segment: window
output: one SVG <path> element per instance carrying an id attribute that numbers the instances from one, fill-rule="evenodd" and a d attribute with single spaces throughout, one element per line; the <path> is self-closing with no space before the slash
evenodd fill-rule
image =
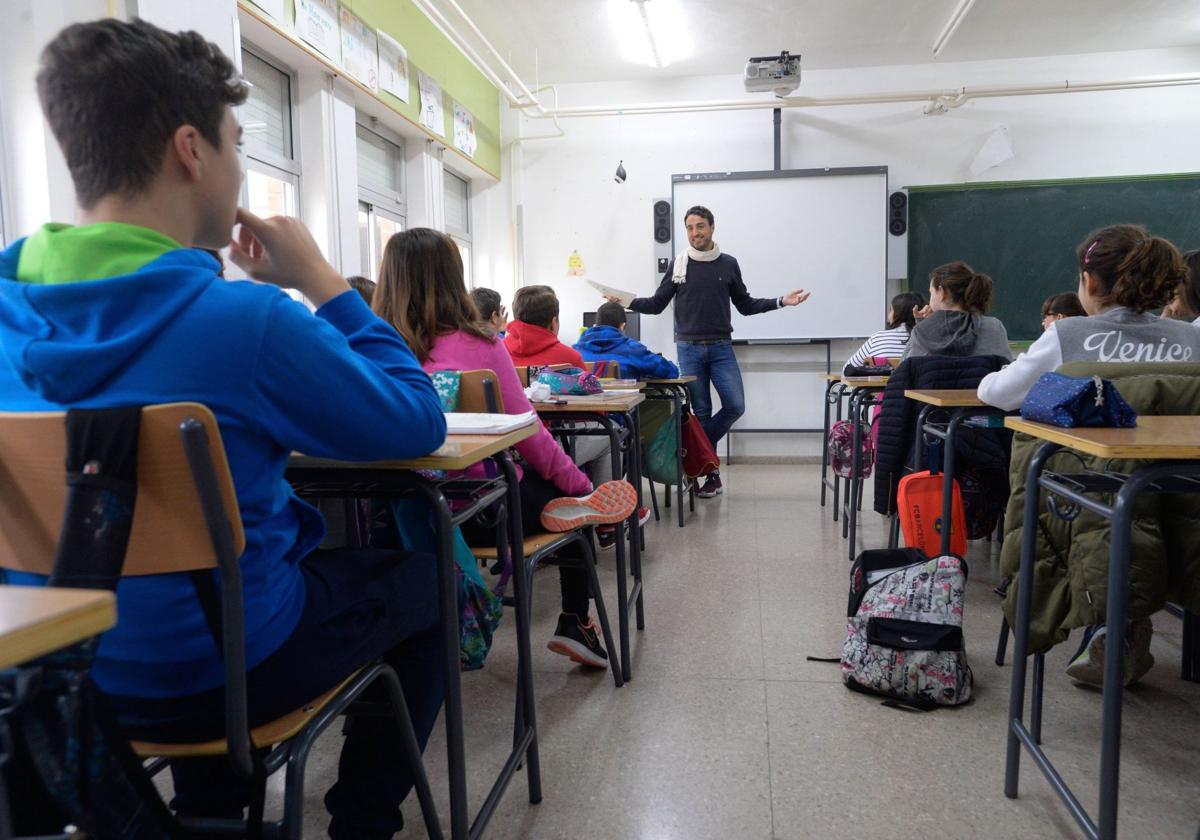
<path id="1" fill-rule="evenodd" d="M 243 76 L 250 85 L 248 96 L 240 115 L 243 124 L 246 174 L 243 203 L 255 215 L 298 215 L 299 164 L 294 141 L 293 126 L 294 81 L 291 75 L 249 49 L 242 49 Z"/>
<path id="2" fill-rule="evenodd" d="M 406 206 L 403 184 L 403 147 L 398 136 L 393 135 L 368 117 L 361 117 L 357 129 L 357 160 L 359 191 L 359 238 L 363 274 L 375 280 L 384 249 L 391 236 L 405 228 Z"/>
<path id="3" fill-rule="evenodd" d="M 446 230 L 458 246 L 464 267 L 464 278 L 468 288 L 473 288 L 472 273 L 472 242 L 470 218 L 470 186 L 468 181 L 447 169 L 444 173 L 444 214 Z"/>

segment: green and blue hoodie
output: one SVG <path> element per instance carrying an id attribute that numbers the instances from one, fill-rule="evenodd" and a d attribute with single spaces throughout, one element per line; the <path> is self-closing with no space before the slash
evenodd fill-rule
<path id="1" fill-rule="evenodd" d="M 434 386 L 396 330 L 375 316 L 351 289 L 311 313 L 274 286 L 221 279 L 217 261 L 203 251 L 185 248 L 158 232 L 130 225 L 107 223 L 76 227 L 49 225 L 0 253 L 0 411 L 40 411 L 194 401 L 205 404 L 216 414 L 235 485 L 247 543 L 242 557 L 248 666 L 253 667 L 279 648 L 297 624 L 307 596 L 298 562 L 320 544 L 326 531 L 320 513 L 296 497 L 283 476 L 290 452 L 350 460 L 401 458 L 428 454 L 443 443 L 447 427 Z M 174 697 L 212 689 L 222 683 L 222 665 L 188 574 L 122 578 L 117 591 L 119 625 L 103 635 L 92 675 L 105 692 L 141 697 Z M 43 577 L 9 572 L 10 583 L 40 584 Z"/>

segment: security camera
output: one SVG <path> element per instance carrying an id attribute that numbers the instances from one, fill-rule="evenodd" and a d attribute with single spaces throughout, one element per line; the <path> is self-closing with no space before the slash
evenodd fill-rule
<path id="1" fill-rule="evenodd" d="M 619 162 L 614 177 L 615 182 L 619 184 L 623 183 L 626 179 L 627 175 L 625 168 L 623 166 L 623 160 Z"/>

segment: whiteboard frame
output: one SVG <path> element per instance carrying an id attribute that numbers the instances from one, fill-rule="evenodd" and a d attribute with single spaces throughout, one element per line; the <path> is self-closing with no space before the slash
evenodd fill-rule
<path id="1" fill-rule="evenodd" d="M 884 260 L 881 279 L 881 311 L 886 312 L 889 257 L 888 206 L 889 189 L 888 166 L 862 166 L 858 167 L 833 167 L 796 169 L 733 171 L 698 173 L 678 173 L 671 176 L 672 237 L 678 228 L 682 227 L 682 219 L 678 216 L 687 208 L 680 208 L 676 199 L 676 184 L 721 181 L 743 181 L 791 178 L 830 177 L 882 174 L 883 178 L 883 191 L 880 209 L 879 229 L 884 240 Z M 803 341 L 865 338 L 866 336 L 832 335 L 814 337 Z M 754 339 L 759 343 L 792 341 L 781 339 Z M 672 239 L 670 247 L 674 247 L 678 244 Z"/>

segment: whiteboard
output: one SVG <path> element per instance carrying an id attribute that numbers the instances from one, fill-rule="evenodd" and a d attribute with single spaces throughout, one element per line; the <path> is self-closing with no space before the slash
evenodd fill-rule
<path id="1" fill-rule="evenodd" d="M 883 328 L 886 315 L 887 243 L 887 167 L 686 174 L 673 176 L 673 252 L 688 247 L 683 214 L 694 205 L 709 207 L 715 218 L 714 238 L 723 252 L 737 258 L 749 294 L 761 298 L 774 298 L 800 287 L 811 292 L 811 298 L 801 306 L 747 317 L 732 309 L 733 339 L 855 338 L 868 336 Z"/>

